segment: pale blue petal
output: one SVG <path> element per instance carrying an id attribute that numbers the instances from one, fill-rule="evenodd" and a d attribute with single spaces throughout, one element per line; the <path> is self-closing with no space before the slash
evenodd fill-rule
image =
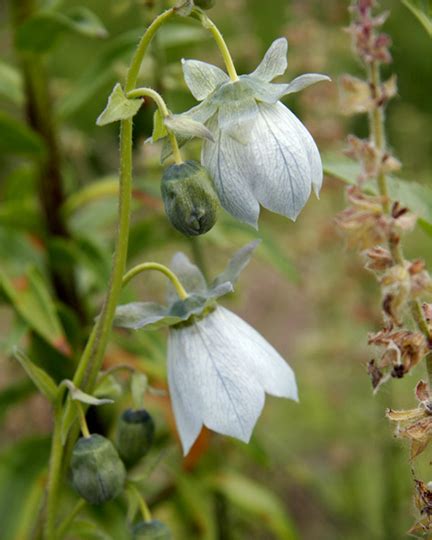
<path id="1" fill-rule="evenodd" d="M 260 115 L 252 135 L 256 168 L 256 178 L 254 184 L 254 193 L 259 202 L 266 208 L 295 220 L 307 201 L 311 192 L 312 178 L 309 150 L 305 144 L 305 139 L 299 135 L 297 118 L 281 103 L 273 105 L 259 104 Z"/>
<path id="2" fill-rule="evenodd" d="M 182 61 L 185 81 L 191 92 L 196 99 L 200 101 L 204 99 L 208 96 L 221 84 L 229 79 L 225 72 L 217 67 L 207 63 L 195 60 L 183 60 Z"/>
<path id="3" fill-rule="evenodd" d="M 319 82 L 326 81 L 331 81 L 330 77 L 326 75 L 313 73 L 307 73 L 299 76 L 292 81 L 286 85 L 280 85 L 283 86 L 287 86 L 284 92 L 281 96 L 301 91 L 301 90 Z"/>
<path id="4" fill-rule="evenodd" d="M 173 257 L 170 264 L 170 268 L 176 275 L 188 293 L 194 293 L 203 295 L 207 292 L 207 287 L 205 279 L 201 271 L 196 265 L 192 264 L 186 255 L 181 252 L 177 252 Z M 169 302 L 174 302 L 178 300 L 178 296 L 173 285 L 169 281 L 168 290 L 168 298 Z"/>
<path id="5" fill-rule="evenodd" d="M 217 129 L 217 120 L 215 116 L 208 124 L 209 129 L 214 133 L 216 142 L 204 141 L 201 160 L 203 165 L 208 169 L 213 180 L 222 206 L 232 215 L 240 221 L 247 223 L 256 228 L 259 214 L 259 204 L 253 192 L 254 165 L 249 146 L 236 141 L 229 135 Z"/>
<path id="6" fill-rule="evenodd" d="M 287 67 L 287 58 L 288 44 L 286 38 L 280 38 L 274 41 L 266 53 L 262 61 L 257 68 L 251 75 L 252 76 L 264 81 L 268 82 L 272 80 L 276 77 L 283 74 Z"/>
<path id="7" fill-rule="evenodd" d="M 231 311 L 219 306 L 216 311 L 218 319 L 216 326 L 225 328 L 227 333 L 230 328 L 231 340 L 238 342 L 238 360 L 249 374 L 258 380 L 267 394 L 279 397 L 283 397 L 298 401 L 298 391 L 295 376 L 292 369 L 275 349 L 252 327 Z"/>
<path id="8" fill-rule="evenodd" d="M 219 128 L 238 141 L 244 143 L 248 141 L 248 136 L 253 127 L 253 124 L 258 114 L 258 108 L 255 99 L 251 98 L 247 98 L 233 101 L 229 101 L 220 105 L 218 116 L 218 122 Z"/>
<path id="9" fill-rule="evenodd" d="M 250 326 L 228 310 L 218 307 L 215 311 L 193 325 L 170 331 L 168 351 L 168 381 L 176 420 L 185 455 L 198 435 L 202 424 L 219 433 L 235 437 L 245 442 L 249 441 L 254 427 L 263 409 L 265 392 L 277 396 L 297 400 L 297 389 L 294 375 L 291 369 L 274 349 Z"/>
<path id="10" fill-rule="evenodd" d="M 186 347 L 188 343 L 184 333 L 187 328 L 180 330 L 170 330 L 168 344 L 167 362 L 168 366 L 168 383 L 172 406 L 178 431 L 182 445 L 184 456 L 188 453 L 191 447 L 200 433 L 202 426 L 201 408 L 200 407 L 202 390 L 200 381 L 194 379 L 195 370 L 187 368 L 193 367 L 193 363 L 194 357 L 187 356 L 191 349 Z"/>

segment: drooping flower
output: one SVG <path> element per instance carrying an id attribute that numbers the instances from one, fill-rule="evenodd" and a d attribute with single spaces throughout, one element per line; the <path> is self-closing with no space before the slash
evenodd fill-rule
<path id="1" fill-rule="evenodd" d="M 261 206 L 295 220 L 309 197 L 312 187 L 318 196 L 321 187 L 323 174 L 319 152 L 309 132 L 298 119 L 280 100 L 284 96 L 301 90 L 317 82 L 330 79 L 324 74 L 303 74 L 288 84 L 271 84 L 274 78 L 284 73 L 287 67 L 287 40 L 281 37 L 273 43 L 255 71 L 248 75 L 242 75 L 234 82 L 218 67 L 197 60 L 183 60 L 183 67 L 185 80 L 194 97 L 203 102 L 184 114 L 206 125 L 214 135 L 215 141 L 203 141 L 202 162 L 212 175 L 222 206 L 237 219 L 256 227 Z"/>
<path id="2" fill-rule="evenodd" d="M 133 303 L 117 308 L 115 324 L 122 327 L 152 329 L 169 325 L 168 358 L 168 383 L 176 422 L 185 455 L 187 454 L 204 426 L 214 431 L 248 442 L 263 408 L 266 394 L 298 400 L 297 388 L 293 371 L 274 348 L 255 330 L 235 314 L 215 303 L 217 298 L 230 292 L 240 273 L 247 264 L 258 242 L 253 242 L 242 249 L 232 258 L 224 272 L 208 287 L 200 270 L 190 262 L 184 254 L 178 253 L 173 257 L 172 268 L 189 294 L 185 300 L 179 300 L 174 290 L 169 290 L 169 307 L 151 303 Z"/>

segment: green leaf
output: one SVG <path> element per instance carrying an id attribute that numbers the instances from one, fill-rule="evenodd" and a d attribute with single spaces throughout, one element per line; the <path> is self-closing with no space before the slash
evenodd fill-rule
<path id="1" fill-rule="evenodd" d="M 33 131 L 24 124 L 4 112 L 0 111 L 0 153 L 8 154 L 41 155 L 44 150 L 44 145 L 42 140 L 38 134 Z"/>
<path id="2" fill-rule="evenodd" d="M 218 537 L 215 519 L 216 515 L 213 509 L 213 502 L 210 491 L 207 486 L 203 483 L 199 477 L 197 478 L 190 474 L 184 474 L 176 476 L 176 487 L 179 498 L 183 504 L 179 510 L 192 520 L 199 531 L 201 540 L 216 540 Z"/>
<path id="3" fill-rule="evenodd" d="M 153 123 L 152 142 L 154 143 L 163 138 L 167 136 L 167 130 L 163 119 L 159 109 L 156 109 L 153 118 Z"/>
<path id="4" fill-rule="evenodd" d="M 424 27 L 428 33 L 431 38 L 432 36 L 432 0 L 403 0 L 403 4 L 414 14 Z"/>
<path id="5" fill-rule="evenodd" d="M 54 402 L 57 396 L 58 392 L 57 386 L 51 377 L 43 370 L 34 364 L 32 360 L 23 352 L 17 349 L 13 352 L 15 357 L 20 363 L 30 378 L 43 395 L 52 402 Z"/>
<path id="6" fill-rule="evenodd" d="M 397 201 L 414 213 L 418 216 L 420 225 L 427 231 L 432 230 L 432 189 L 428 186 L 394 177 L 388 177 L 389 196 L 393 201 Z M 324 172 L 328 175 L 332 176 L 350 185 L 355 185 L 360 174 L 361 170 L 359 165 L 347 159 L 328 157 L 324 159 Z M 364 186 L 365 191 L 373 194 L 377 194 L 377 187 L 375 182 L 367 182 Z"/>
<path id="7" fill-rule="evenodd" d="M 15 68 L 0 60 L 0 96 L 5 98 L 15 105 L 19 106 L 23 104 L 24 98 L 21 75 Z"/>
<path id="8" fill-rule="evenodd" d="M 30 538 L 30 536 L 17 536 L 23 526 L 23 511 L 32 498 L 34 485 L 38 483 L 43 488 L 44 484 L 40 476 L 47 465 L 50 448 L 50 438 L 43 438 L 22 440 L 0 453 L 0 512 L 1 534 L 2 540 L 16 540 L 20 538 Z M 31 422 L 31 418 L 27 420 Z"/>
<path id="9" fill-rule="evenodd" d="M 140 409 L 144 407 L 144 397 L 147 390 L 148 384 L 148 380 L 147 376 L 143 373 L 138 372 L 134 372 L 131 378 L 131 392 L 133 407 L 136 409 Z"/>
<path id="10" fill-rule="evenodd" d="M 36 332 L 55 348 L 61 351 L 67 351 L 69 347 L 58 317 L 54 303 L 43 275 L 35 268 L 30 268 L 19 282 L 13 282 L 2 268 L 0 268 L 0 283 L 5 293 L 16 310 L 20 315 L 29 325 Z"/>
<path id="11" fill-rule="evenodd" d="M 37 202 L 34 197 L 18 200 L 3 201 L 0 206 L 0 225 L 12 227 L 16 229 L 30 230 L 34 233 L 41 230 L 42 226 L 39 212 Z"/>
<path id="12" fill-rule="evenodd" d="M 103 126 L 113 122 L 127 119 L 133 117 L 139 110 L 142 104 L 142 99 L 128 99 L 124 93 L 119 82 L 114 87 L 112 92 L 109 96 L 107 106 L 97 119 L 96 124 L 99 126 Z"/>
<path id="13" fill-rule="evenodd" d="M 296 540 L 299 538 L 292 520 L 285 510 L 280 500 L 267 488 L 247 478 L 235 473 L 226 473 L 213 477 L 210 482 L 213 487 L 224 495 L 234 505 L 254 517 L 255 520 L 266 523 L 278 539 L 283 540 Z"/>
<path id="14" fill-rule="evenodd" d="M 91 395 L 84 392 L 75 386 L 73 382 L 69 380 L 66 380 L 62 382 L 68 389 L 72 400 L 77 401 L 90 405 L 97 406 L 114 403 L 113 399 L 103 398 L 97 398 Z"/>
<path id="15" fill-rule="evenodd" d="M 76 7 L 67 14 L 63 14 L 55 11 L 41 11 L 24 22 L 18 29 L 16 35 L 16 45 L 19 50 L 40 53 L 47 52 L 57 41 L 60 36 L 66 31 L 72 31 L 90 37 L 102 38 L 107 36 L 107 31 L 95 14 L 86 8 L 82 7 Z"/>

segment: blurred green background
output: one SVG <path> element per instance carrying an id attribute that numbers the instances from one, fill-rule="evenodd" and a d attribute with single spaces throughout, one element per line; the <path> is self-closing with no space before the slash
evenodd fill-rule
<path id="1" fill-rule="evenodd" d="M 418 366 L 415 377 L 392 381 L 373 397 L 365 366 L 375 352 L 367 348 L 367 335 L 380 327 L 380 297 L 373 277 L 363 270 L 360 256 L 347 250 L 333 223 L 334 215 L 344 207 L 344 185 L 327 177 L 319 202 L 312 198 L 296 223 L 263 211 L 259 234 L 265 241 L 240 281 L 237 292 L 225 303 L 252 324 L 286 357 L 298 376 L 300 404 L 269 398 L 250 445 L 205 433 L 192 457 L 184 465 L 176 439 L 167 398 L 149 398 L 148 407 L 158 422 L 158 442 L 143 469 L 157 461 L 157 466 L 142 485 L 156 516 L 171 526 L 175 539 L 242 539 L 371 540 L 404 538 L 414 520 L 413 477 L 405 444 L 395 440 L 383 412 L 387 406 L 412 408 L 413 388 L 424 367 Z M 99 128 L 94 124 L 114 83 L 122 78 L 142 28 L 169 2 L 137 0 L 50 1 L 62 12 L 82 4 L 98 15 L 110 34 L 104 39 L 91 39 L 74 32 L 64 32 L 44 57 L 48 70 L 63 158 L 62 165 L 68 196 L 96 182 L 116 179 L 118 125 Z M 349 23 L 348 2 L 340 0 L 219 0 L 210 14 L 224 34 L 240 74 L 252 71 L 274 38 L 287 36 L 289 44 L 289 66 L 285 81 L 307 71 L 330 74 L 333 84 L 321 84 L 285 100 L 312 132 L 323 154 L 341 155 L 346 134 L 367 135 L 365 117 L 343 118 L 338 107 L 336 79 L 345 72 L 361 76 L 361 67 L 351 55 L 350 39 L 344 29 Z M 34 516 L 41 498 L 51 422 L 49 406 L 25 380 L 21 368 L 9 358 L 11 347 L 28 331 L 29 320 L 14 317 L 4 294 L 0 308 L 0 519 L 2 540 L 25 538 L 23 523 Z M 430 182 L 432 167 L 431 39 L 402 2 L 391 0 L 381 3 L 391 13 L 384 29 L 392 36 L 394 64 L 385 71 L 398 73 L 399 94 L 388 109 L 388 137 L 395 154 L 403 161 L 402 177 L 424 183 Z M 24 152 L 14 153 L 4 141 L 0 146 L 0 268 L 16 281 L 32 266 L 44 271 L 44 247 L 38 239 L 33 163 Z M 129 261 L 156 260 L 166 263 L 177 248 L 194 255 L 194 247 L 170 228 L 161 209 L 158 181 L 161 176 L 157 147 L 142 144 L 151 135 L 153 105 L 147 102 L 135 119 L 135 163 L 136 191 Z M 54 246 L 58 257 L 77 259 L 82 267 L 78 281 L 86 302 L 95 314 L 108 276 L 115 215 L 115 197 L 84 203 L 70 198 L 68 214 L 76 246 Z M 218 52 L 208 35 L 193 22 L 177 19 L 160 33 L 141 72 L 143 82 L 160 90 L 174 113 L 195 105 L 182 80 L 180 58 L 191 57 L 222 65 Z M 164 386 L 164 333 L 156 335 L 115 335 L 106 361 L 110 364 L 123 361 L 144 365 L 156 386 Z M 9 29 L 7 5 L 0 4 L 0 105 L 5 114 L 22 120 L 22 97 L 13 67 L 17 65 Z M 223 215 L 214 231 L 198 241 L 210 277 L 222 268 L 226 257 L 256 234 Z M 84 520 L 79 538 L 122 538 L 122 502 L 88 513 L 102 524 L 95 530 Z M 33 337 L 31 349 L 41 363 L 59 380 L 71 374 L 72 362 L 43 339 Z M 407 255 L 432 261 L 431 238 L 419 229 L 407 241 Z M 134 292 L 142 299 L 162 298 L 164 283 L 152 274 Z M 117 412 L 102 412 L 92 423 L 109 434 Z M 415 466 L 416 475 L 431 478 L 427 453 Z M 64 313 L 60 317 L 70 339 L 79 323 Z M 199 145 L 191 144 L 185 154 L 198 157 Z M 65 485 L 67 500 L 75 497 Z M 119 397 L 119 409 L 129 401 Z M 130 289 L 124 299 L 133 298 Z"/>

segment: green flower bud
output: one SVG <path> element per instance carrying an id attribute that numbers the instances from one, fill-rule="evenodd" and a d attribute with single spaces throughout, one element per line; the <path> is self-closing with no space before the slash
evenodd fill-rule
<path id="1" fill-rule="evenodd" d="M 129 409 L 124 411 L 120 419 L 117 432 L 116 443 L 117 448 L 122 459 L 128 467 L 135 464 L 148 453 L 153 442 L 155 427 L 153 419 L 145 409 L 133 410 Z"/>
<path id="2" fill-rule="evenodd" d="M 126 475 L 125 467 L 112 443 L 103 436 L 97 434 L 93 434 L 89 437 L 83 437 L 78 440 L 73 450 L 71 462 L 72 484 L 76 491 L 88 502 L 92 504 L 99 504 L 115 498 L 123 491 Z"/>
<path id="3" fill-rule="evenodd" d="M 205 10 L 211 9 L 215 4 L 215 0 L 194 0 L 195 5 Z"/>
<path id="4" fill-rule="evenodd" d="M 190 160 L 180 164 L 173 164 L 164 171 L 161 186 L 161 190 L 167 216 L 174 227 L 187 236 L 196 236 L 208 232 L 216 223 L 219 201 L 211 179 L 206 169 L 197 161 Z"/>
<path id="5" fill-rule="evenodd" d="M 133 539 L 136 540 L 171 540 L 172 536 L 170 531 L 168 527 L 163 523 L 157 520 L 151 520 L 153 521 L 142 522 L 138 523 L 133 529 Z"/>

